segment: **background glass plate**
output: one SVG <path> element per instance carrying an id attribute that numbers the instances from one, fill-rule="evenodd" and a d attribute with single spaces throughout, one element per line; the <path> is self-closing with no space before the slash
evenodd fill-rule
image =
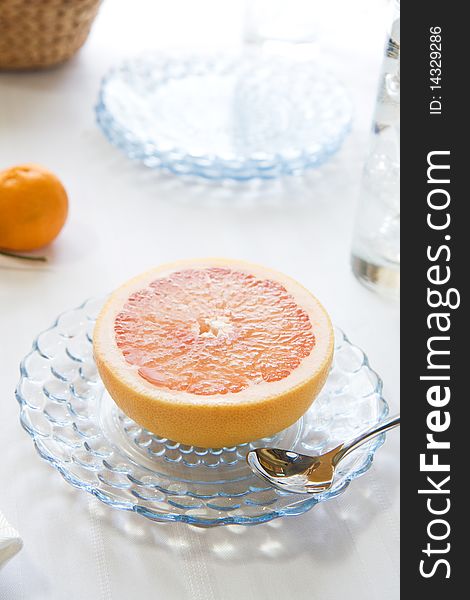
<path id="1" fill-rule="evenodd" d="M 40 334 L 20 366 L 21 376 L 16 392 L 21 407 L 20 417 L 23 427 L 31 436 L 40 455 L 55 467 L 69 483 L 94 495 L 108 505 L 137 513 L 156 521 L 178 521 L 205 526 L 224 524 L 258 524 L 281 516 L 301 514 L 322 501 L 332 498 L 344 491 L 350 482 L 369 468 L 375 451 L 383 442 L 383 436 L 362 447 L 342 462 L 332 488 L 318 495 L 306 496 L 275 490 L 254 476 L 245 462 L 245 454 L 252 448 L 265 444 L 315 453 L 323 452 L 354 436 L 361 430 L 385 418 L 389 408 L 381 395 L 381 379 L 370 368 L 363 352 L 349 342 L 339 329 L 335 329 L 335 350 L 334 361 L 327 383 L 309 411 L 294 425 L 271 438 L 224 449 L 207 449 L 188 446 L 157 436 L 145 430 L 121 412 L 104 389 L 92 357 L 92 336 L 95 320 L 105 299 L 93 299 L 59 317 L 52 327 Z"/>
<path id="2" fill-rule="evenodd" d="M 292 61 L 281 57 L 248 56 L 239 57 L 193 58 L 143 57 L 128 61 L 110 72 L 103 80 L 96 109 L 97 120 L 107 139 L 132 158 L 140 160 L 150 167 L 163 168 L 180 175 L 194 175 L 212 179 L 232 179 L 271 178 L 284 174 L 293 174 L 321 164 L 340 147 L 351 123 L 351 104 L 343 88 L 334 77 L 322 70 L 317 63 Z"/>

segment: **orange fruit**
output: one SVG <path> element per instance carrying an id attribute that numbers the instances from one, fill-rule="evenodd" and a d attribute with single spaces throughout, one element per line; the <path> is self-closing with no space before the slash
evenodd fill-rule
<path id="1" fill-rule="evenodd" d="M 36 249 L 46 245 L 53 241 L 61 230 L 66 220 L 68 209 L 67 193 L 59 180 L 53 173 L 42 167 L 34 164 L 24 164 L 0 172 L 0 247 L 9 250 L 27 251 Z"/>
<path id="2" fill-rule="evenodd" d="M 94 355 L 101 378 L 110 395 L 125 413 L 145 428 L 161 436 L 187 444 L 205 447 L 229 446 L 271 435 L 293 424 L 309 407 L 323 386 L 328 374 L 333 354 L 333 330 L 327 313 L 315 297 L 292 279 L 263 267 L 243 262 L 220 259 L 201 259 L 160 266 L 125 283 L 112 294 L 99 315 L 94 332 Z"/>

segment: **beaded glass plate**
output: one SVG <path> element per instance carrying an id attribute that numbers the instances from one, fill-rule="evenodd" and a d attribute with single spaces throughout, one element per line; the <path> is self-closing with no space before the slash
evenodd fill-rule
<path id="1" fill-rule="evenodd" d="M 199 176 L 210 179 L 234 179 L 271 178 L 286 174 L 294 174 L 321 164 L 339 148 L 350 127 L 352 108 L 346 92 L 336 79 L 312 62 L 294 62 L 284 58 L 244 56 L 240 57 L 194 58 L 175 58 L 148 56 L 128 61 L 111 71 L 103 80 L 96 109 L 97 121 L 108 140 L 132 158 L 142 161 L 149 167 L 163 168 L 179 175 Z"/>
<path id="2" fill-rule="evenodd" d="M 97 372 L 92 353 L 93 324 L 105 299 L 92 299 L 75 309 L 62 314 L 51 327 L 36 338 L 32 350 L 20 364 L 21 377 L 16 391 L 22 425 L 32 438 L 39 454 L 60 472 L 69 483 L 92 494 L 110 506 L 135 512 L 156 521 L 179 521 L 202 526 L 225 524 L 258 524 L 281 516 L 301 514 L 322 501 L 332 498 L 343 492 L 351 481 L 369 469 L 376 449 L 383 443 L 383 436 L 362 447 L 342 462 L 332 488 L 326 492 L 311 496 L 298 495 L 273 489 L 252 474 L 245 460 L 246 451 L 264 444 L 315 453 L 323 452 L 356 435 L 360 430 L 385 418 L 389 408 L 381 395 L 382 381 L 370 367 L 364 353 L 350 342 L 339 329 L 335 329 L 335 350 L 334 363 L 324 389 L 304 417 L 286 430 L 270 438 L 223 449 L 209 449 L 187 446 L 150 433 L 123 414 L 106 392 Z"/>

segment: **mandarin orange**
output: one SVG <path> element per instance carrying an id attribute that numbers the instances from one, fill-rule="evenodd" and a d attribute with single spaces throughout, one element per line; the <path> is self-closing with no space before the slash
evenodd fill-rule
<path id="1" fill-rule="evenodd" d="M 26 251 L 38 249 L 52 242 L 60 232 L 66 220 L 68 211 L 68 199 L 67 194 L 60 180 L 50 171 L 36 164 L 25 164 L 16 166 L 0 172 L 0 248 L 15 251 Z"/>

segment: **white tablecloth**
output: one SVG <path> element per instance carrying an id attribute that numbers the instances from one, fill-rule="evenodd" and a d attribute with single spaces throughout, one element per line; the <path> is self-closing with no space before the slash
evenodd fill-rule
<path id="1" fill-rule="evenodd" d="M 370 0 L 331 3 L 329 26 L 322 39 L 324 58 L 347 84 L 355 104 L 355 127 L 340 153 L 325 167 L 302 180 L 279 181 L 260 190 L 185 184 L 132 163 L 107 143 L 94 123 L 93 108 L 101 75 L 116 61 L 145 47 L 200 47 L 206 49 L 239 45 L 243 3 L 211 0 L 162 2 L 109 0 L 104 4 L 86 48 L 64 68 L 43 73 L 0 75 L 0 168 L 28 161 L 40 162 L 59 174 L 70 195 L 70 218 L 58 241 L 48 250 L 48 265 L 22 264 L 0 257 L 0 508 L 24 539 L 24 548 L 0 572 L 0 600 L 60 600 L 150 598 L 185 600 L 257 600 L 266 598 L 393 600 L 398 599 L 398 432 L 391 433 L 369 472 L 351 485 L 345 494 L 303 515 L 249 528 L 230 527 L 201 530 L 178 524 L 156 525 L 136 516 L 114 511 L 65 483 L 36 453 L 29 437 L 20 427 L 14 394 L 20 358 L 28 352 L 33 336 L 51 323 L 57 314 L 91 296 L 107 292 L 128 277 L 158 263 L 191 256 L 224 255 L 264 263 L 294 276 L 317 294 L 352 341 L 365 349 L 372 365 L 384 379 L 386 397 L 393 411 L 398 410 L 399 336 L 398 309 L 361 287 L 353 278 L 348 263 L 352 225 L 361 167 L 366 149 L 383 38 L 383 3 Z"/>

